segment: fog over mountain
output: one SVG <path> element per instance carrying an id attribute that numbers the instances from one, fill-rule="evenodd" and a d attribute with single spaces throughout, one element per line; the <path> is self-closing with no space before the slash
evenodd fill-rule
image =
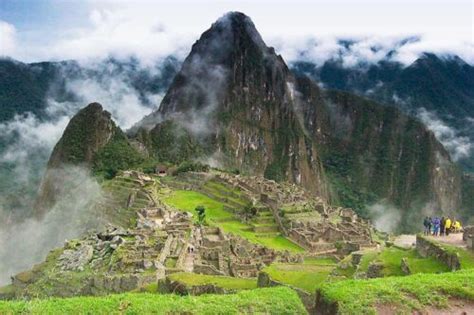
<path id="1" fill-rule="evenodd" d="M 158 1 L 3 1 L 0 7 L 0 313 L 211 313 L 318 314 L 470 312 L 474 288 L 474 85 L 471 3 L 455 0 L 456 5 L 436 1 L 426 5 L 423 0 L 401 1 L 348 0 L 287 2 L 264 0 L 255 2 L 162 0 Z"/>

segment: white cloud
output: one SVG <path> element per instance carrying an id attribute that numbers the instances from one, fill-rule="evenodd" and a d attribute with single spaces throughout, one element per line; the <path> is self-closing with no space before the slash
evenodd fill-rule
<path id="1" fill-rule="evenodd" d="M 397 208 L 382 201 L 380 201 L 368 207 L 368 210 L 373 223 L 377 230 L 385 232 L 394 232 L 400 229 L 400 225 L 402 218 L 403 213 Z"/>
<path id="2" fill-rule="evenodd" d="M 16 53 L 16 31 L 15 27 L 11 24 L 8 23 L 1 20 L 0 21 L 0 56 L 14 56 Z"/>
<path id="3" fill-rule="evenodd" d="M 135 55 L 144 60 L 156 59 L 171 54 L 177 54 L 183 58 L 189 51 L 192 43 L 218 18 L 228 11 L 242 11 L 251 17 L 265 40 L 289 61 L 305 58 L 314 61 L 324 61 L 341 52 L 345 65 L 351 66 L 361 61 L 377 62 L 399 44 L 399 40 L 416 35 L 420 40 L 402 46 L 393 58 L 404 63 L 410 63 L 424 51 L 458 54 L 468 62 L 474 63 L 471 5 L 469 0 L 435 1 L 428 4 L 423 0 L 401 1 L 389 0 L 385 1 L 363 0 L 355 2 L 345 0 L 293 1 L 261 1 L 247 2 L 235 0 L 224 1 L 206 0 L 197 2 L 181 1 L 110 1 L 102 0 L 68 4 L 64 7 L 80 6 L 89 14 L 82 19 L 83 23 L 62 28 L 68 21 L 58 22 L 57 31 L 53 36 L 46 36 L 39 25 L 34 35 L 36 41 L 24 40 L 17 46 L 23 48 L 13 57 L 29 61 L 35 60 L 101 58 L 111 54 L 119 57 Z M 349 49 L 342 49 L 337 40 L 343 38 L 358 41 Z"/>
<path id="4" fill-rule="evenodd" d="M 473 144 L 470 141 L 469 137 L 461 136 L 458 135 L 458 131 L 450 127 L 438 117 L 435 113 L 427 111 L 424 107 L 418 110 L 417 115 L 421 121 L 425 124 L 427 128 L 433 132 L 435 136 L 443 145 L 447 149 L 450 154 L 452 159 L 456 161 L 460 159 L 469 157 L 471 155 L 474 148 Z"/>

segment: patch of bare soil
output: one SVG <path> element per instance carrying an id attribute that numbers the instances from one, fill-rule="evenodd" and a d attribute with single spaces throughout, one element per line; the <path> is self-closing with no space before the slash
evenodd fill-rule
<path id="1" fill-rule="evenodd" d="M 429 238 L 436 241 L 437 242 L 455 246 L 460 247 L 466 247 L 466 243 L 462 239 L 462 233 L 453 233 L 447 236 L 436 236 L 438 237 L 433 236 L 429 236 Z"/>
<path id="2" fill-rule="evenodd" d="M 394 241 L 394 245 L 395 245 L 402 248 L 406 248 L 408 249 L 412 247 L 416 244 L 416 235 L 412 234 L 412 235 L 407 234 L 403 234 L 396 237 Z"/>
<path id="3" fill-rule="evenodd" d="M 420 311 L 413 311 L 411 315 L 474 315 L 474 301 L 470 300 L 465 300 L 454 298 L 450 298 L 448 302 L 448 307 L 442 308 L 431 306 L 424 309 Z M 376 306 L 376 310 L 378 315 L 390 315 L 405 314 L 400 306 L 387 304 L 381 304 Z"/>

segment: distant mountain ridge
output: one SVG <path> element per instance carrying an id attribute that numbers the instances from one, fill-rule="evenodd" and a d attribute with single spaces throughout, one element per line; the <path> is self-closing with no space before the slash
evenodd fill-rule
<path id="1" fill-rule="evenodd" d="M 436 114 L 449 126 L 459 132 L 459 136 L 465 136 L 470 138 L 471 143 L 474 143 L 474 130 L 470 119 L 474 118 L 474 67 L 470 65 L 457 56 L 440 57 L 431 53 L 425 53 L 410 65 L 406 66 L 396 62 L 385 60 L 372 64 L 349 67 L 343 66 L 342 61 L 336 58 L 319 65 L 309 62 L 295 62 L 291 67 L 297 73 L 307 75 L 327 88 L 348 91 L 374 100 L 383 104 L 396 107 L 412 116 L 416 116 L 421 108 L 425 109 Z M 470 156 L 459 161 L 465 170 L 474 171 L 474 151 Z"/>
<path id="2" fill-rule="evenodd" d="M 322 89 L 309 79 L 293 73 L 272 47 L 267 47 L 250 19 L 243 14 L 234 12 L 226 15 L 213 24 L 193 46 L 191 52 L 174 78 L 159 108 L 129 130 L 127 145 L 139 151 L 143 158 L 178 164 L 185 161 L 198 160 L 249 174 L 258 174 L 277 181 L 286 180 L 303 186 L 326 200 L 356 209 L 368 217 L 366 205 L 379 201 L 399 207 L 404 214 L 403 219 L 407 227 L 420 216 L 422 207 L 452 211 L 458 208 L 461 196 L 460 175 L 445 149 L 421 123 L 395 110 L 349 93 Z M 146 75 L 139 85 L 154 88 L 159 86 L 148 83 Z M 102 171 L 109 172 L 108 165 L 103 165 Z M 125 167 L 120 164 L 115 170 Z"/>
<path id="3" fill-rule="evenodd" d="M 67 86 L 67 82 L 75 80 L 93 80 L 100 82 L 108 78 L 121 77 L 134 91 L 140 95 L 143 103 L 153 107 L 145 96 L 146 93 L 161 93 L 167 90 L 181 63 L 175 58 L 170 56 L 156 64 L 146 68 L 140 65 L 139 61 L 133 58 L 122 60 L 111 58 L 99 61 L 95 64 L 83 65 L 75 61 L 24 63 L 11 59 L 0 59 L 0 122 L 10 120 L 16 115 L 25 114 L 29 112 L 34 114 L 41 119 L 49 119 L 46 110 L 49 100 L 53 100 L 59 103 L 68 102 L 78 102 L 82 101 Z"/>
<path id="4" fill-rule="evenodd" d="M 392 109 L 381 106 L 350 94 L 333 91 L 324 91 L 308 79 L 296 76 L 289 70 L 281 57 L 276 55 L 273 49 L 266 46 L 248 17 L 240 13 L 230 13 L 213 24 L 196 43 L 170 87 L 159 109 L 138 123 L 133 133 L 144 145 L 152 156 L 166 149 L 156 140 L 168 133 L 163 124 L 172 121 L 188 134 L 186 142 L 195 145 L 201 149 L 187 152 L 201 152 L 193 157 L 204 158 L 217 155 L 225 167 L 236 168 L 246 172 L 262 174 L 271 179 L 286 180 L 302 185 L 316 193 L 355 208 L 362 209 L 364 204 L 382 199 L 406 210 L 430 203 L 434 208 L 454 209 L 460 204 L 460 175 L 442 146 L 420 123 Z M 196 129 L 196 125 L 205 127 L 205 132 Z M 178 148 L 186 147 L 179 143 Z M 169 141 L 176 144 L 180 141 Z"/>

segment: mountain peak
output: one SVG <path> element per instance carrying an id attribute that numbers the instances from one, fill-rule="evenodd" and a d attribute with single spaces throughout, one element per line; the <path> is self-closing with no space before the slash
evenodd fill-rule
<path id="1" fill-rule="evenodd" d="M 139 125 L 143 127 L 153 127 L 160 120 L 160 116 L 199 110 L 203 113 L 211 113 L 218 107 L 225 103 L 225 95 L 229 89 L 238 86 L 247 88 L 252 87 L 261 87 L 263 82 L 267 80 L 272 81 L 275 77 L 282 78 L 287 77 L 288 69 L 281 57 L 277 56 L 273 48 L 267 47 L 252 21 L 248 16 L 239 12 L 231 12 L 226 14 L 213 23 L 209 29 L 202 34 L 200 38 L 193 46 L 180 71 L 175 78 L 158 111 L 145 118 Z M 273 72 L 273 77 L 267 77 Z M 273 82 L 266 85 L 271 87 Z"/>
<path id="2" fill-rule="evenodd" d="M 462 67 L 468 65 L 463 59 L 456 55 L 452 55 L 448 54 L 444 55 L 437 55 L 433 53 L 425 52 L 411 65 L 415 66 L 436 67 L 440 67 L 448 65 L 453 66 Z"/>
<path id="3" fill-rule="evenodd" d="M 260 35 L 251 19 L 243 13 L 237 12 L 230 12 L 221 17 L 216 22 L 212 24 L 210 28 L 202 34 L 199 40 L 193 45 L 191 53 L 188 58 L 192 58 L 196 54 L 201 55 L 198 57 L 217 63 L 224 63 L 229 60 L 230 55 L 237 50 L 245 49 L 251 47 L 255 47 L 264 53 L 268 48 Z"/>

